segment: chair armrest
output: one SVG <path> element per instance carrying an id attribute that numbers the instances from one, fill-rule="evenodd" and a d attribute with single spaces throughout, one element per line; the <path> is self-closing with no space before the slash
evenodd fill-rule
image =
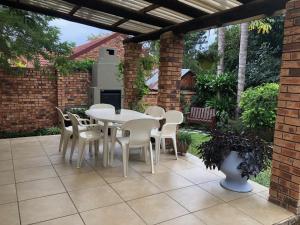
<path id="1" fill-rule="evenodd" d="M 102 128 L 102 126 L 97 124 L 90 124 L 86 125 L 80 125 L 84 127 L 89 131 L 92 131 L 101 132 Z"/>
<path id="2" fill-rule="evenodd" d="M 69 118 L 68 114 L 63 114 L 64 120 L 69 121 L 71 121 Z"/>
<path id="3" fill-rule="evenodd" d="M 89 119 L 77 118 L 81 126 L 82 125 L 89 125 L 90 121 Z"/>

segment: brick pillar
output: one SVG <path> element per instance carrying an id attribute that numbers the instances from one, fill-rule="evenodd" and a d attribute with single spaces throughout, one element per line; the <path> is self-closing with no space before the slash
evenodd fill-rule
<path id="1" fill-rule="evenodd" d="M 300 40 L 300 0 L 287 2 L 287 11 L 285 20 L 284 41 L 282 57 L 282 62 L 280 76 L 280 89 L 274 139 L 274 145 L 272 167 L 272 173 L 269 200 L 297 214 L 300 214 L 300 129 Z"/>
<path id="2" fill-rule="evenodd" d="M 65 87 L 64 76 L 59 74 L 60 73 L 56 72 L 57 74 L 57 98 L 58 104 L 57 104 L 58 106 L 57 107 L 63 110 L 65 109 L 66 103 L 65 98 L 66 100 L 65 93 Z"/>
<path id="3" fill-rule="evenodd" d="M 125 51 L 124 56 L 124 104 L 124 108 L 130 108 L 132 102 L 133 103 L 136 99 L 136 89 L 134 83 L 136 78 L 138 61 L 141 56 L 142 50 L 142 45 L 138 43 L 126 43 L 124 46 Z"/>
<path id="4" fill-rule="evenodd" d="M 167 32 L 162 34 L 160 38 L 160 59 L 159 72 L 160 70 L 158 85 L 158 105 L 166 109 L 166 110 L 170 110 L 174 109 L 176 110 L 180 110 L 180 88 L 181 72 L 183 60 L 183 50 L 184 46 L 183 35 L 175 35 L 171 32 Z"/>

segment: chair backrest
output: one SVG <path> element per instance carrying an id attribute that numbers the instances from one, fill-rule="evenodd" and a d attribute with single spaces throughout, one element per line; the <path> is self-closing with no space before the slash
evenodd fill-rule
<path id="1" fill-rule="evenodd" d="M 72 138 L 78 138 L 79 136 L 79 130 L 78 125 L 79 127 L 79 122 L 77 118 L 74 114 L 68 112 L 68 117 L 70 118 L 72 125 L 73 131 L 73 135 L 74 137 Z"/>
<path id="2" fill-rule="evenodd" d="M 102 104 L 95 104 L 89 107 L 91 108 L 88 109 L 114 109 L 115 111 L 115 107 L 113 105 L 101 103 Z"/>
<path id="3" fill-rule="evenodd" d="M 190 117 L 192 118 L 196 118 L 206 120 L 210 120 L 214 117 L 216 116 L 216 110 L 213 108 L 207 108 L 209 107 L 204 108 L 192 107 L 191 110 Z"/>
<path id="4" fill-rule="evenodd" d="M 144 145 L 150 142 L 151 132 L 151 130 L 159 127 L 160 125 L 158 120 L 152 119 L 135 119 L 137 120 L 132 120 L 125 123 L 121 126 L 122 129 L 130 132 L 129 141 L 129 145 L 132 146 Z"/>
<path id="5" fill-rule="evenodd" d="M 162 127 L 162 128 L 161 132 L 162 136 L 169 136 L 173 135 L 176 136 L 177 128 L 178 124 L 176 123 L 165 123 Z"/>
<path id="6" fill-rule="evenodd" d="M 164 119 L 165 115 L 165 111 L 162 107 L 156 106 L 150 106 L 146 108 L 145 113 L 145 114 L 155 117 L 163 117 Z"/>
<path id="7" fill-rule="evenodd" d="M 57 107 L 54 107 L 57 109 L 59 121 L 60 123 L 61 129 L 64 129 L 65 127 L 65 121 L 66 119 L 61 109 Z"/>
<path id="8" fill-rule="evenodd" d="M 171 111 L 167 111 L 165 115 L 166 121 L 166 123 L 170 123 L 181 124 L 183 122 L 184 118 L 183 113 L 179 111 L 173 110 L 169 110 Z"/>

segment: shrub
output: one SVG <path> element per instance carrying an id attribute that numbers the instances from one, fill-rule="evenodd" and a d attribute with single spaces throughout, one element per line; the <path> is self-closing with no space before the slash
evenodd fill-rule
<path id="1" fill-rule="evenodd" d="M 0 139 L 5 138 L 14 138 L 21 137 L 38 136 L 51 135 L 60 134 L 60 128 L 56 127 L 51 127 L 49 128 L 44 128 L 33 131 L 27 131 L 13 132 L 9 132 L 1 131 L 0 134 Z"/>
<path id="2" fill-rule="evenodd" d="M 243 112 L 241 117 L 244 125 L 248 128 L 257 130 L 260 129 L 274 129 L 276 116 L 277 96 L 278 98 L 279 85 L 275 83 L 266 84 L 252 88 L 247 89 L 242 95 L 240 103 L 240 106 Z"/>
<path id="3" fill-rule="evenodd" d="M 86 114 L 85 115 L 85 111 L 88 109 L 86 107 L 83 107 L 79 108 L 71 108 L 65 111 L 72 113 L 72 114 L 76 114 L 80 117 L 83 118 L 88 118 Z"/>
<path id="4" fill-rule="evenodd" d="M 192 100 L 192 105 L 200 107 L 208 107 L 215 108 L 217 112 L 217 121 L 227 122 L 228 118 L 233 114 L 236 104 L 235 102 L 236 96 L 237 79 L 234 75 L 227 73 L 222 74 L 218 76 L 211 72 L 205 72 L 201 73 L 197 75 L 196 88 L 196 94 Z"/>

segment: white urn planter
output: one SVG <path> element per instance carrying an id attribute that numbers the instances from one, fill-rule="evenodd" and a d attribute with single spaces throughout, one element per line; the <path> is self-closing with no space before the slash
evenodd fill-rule
<path id="1" fill-rule="evenodd" d="M 245 193 L 248 192 L 252 191 L 252 187 L 249 183 L 247 177 L 242 178 L 241 173 L 241 171 L 237 168 L 243 160 L 239 157 L 238 152 L 234 151 L 231 151 L 230 153 L 225 159 L 222 164 L 220 169 L 226 176 L 226 178 L 220 181 L 220 185 L 224 188 L 232 191 Z"/>

